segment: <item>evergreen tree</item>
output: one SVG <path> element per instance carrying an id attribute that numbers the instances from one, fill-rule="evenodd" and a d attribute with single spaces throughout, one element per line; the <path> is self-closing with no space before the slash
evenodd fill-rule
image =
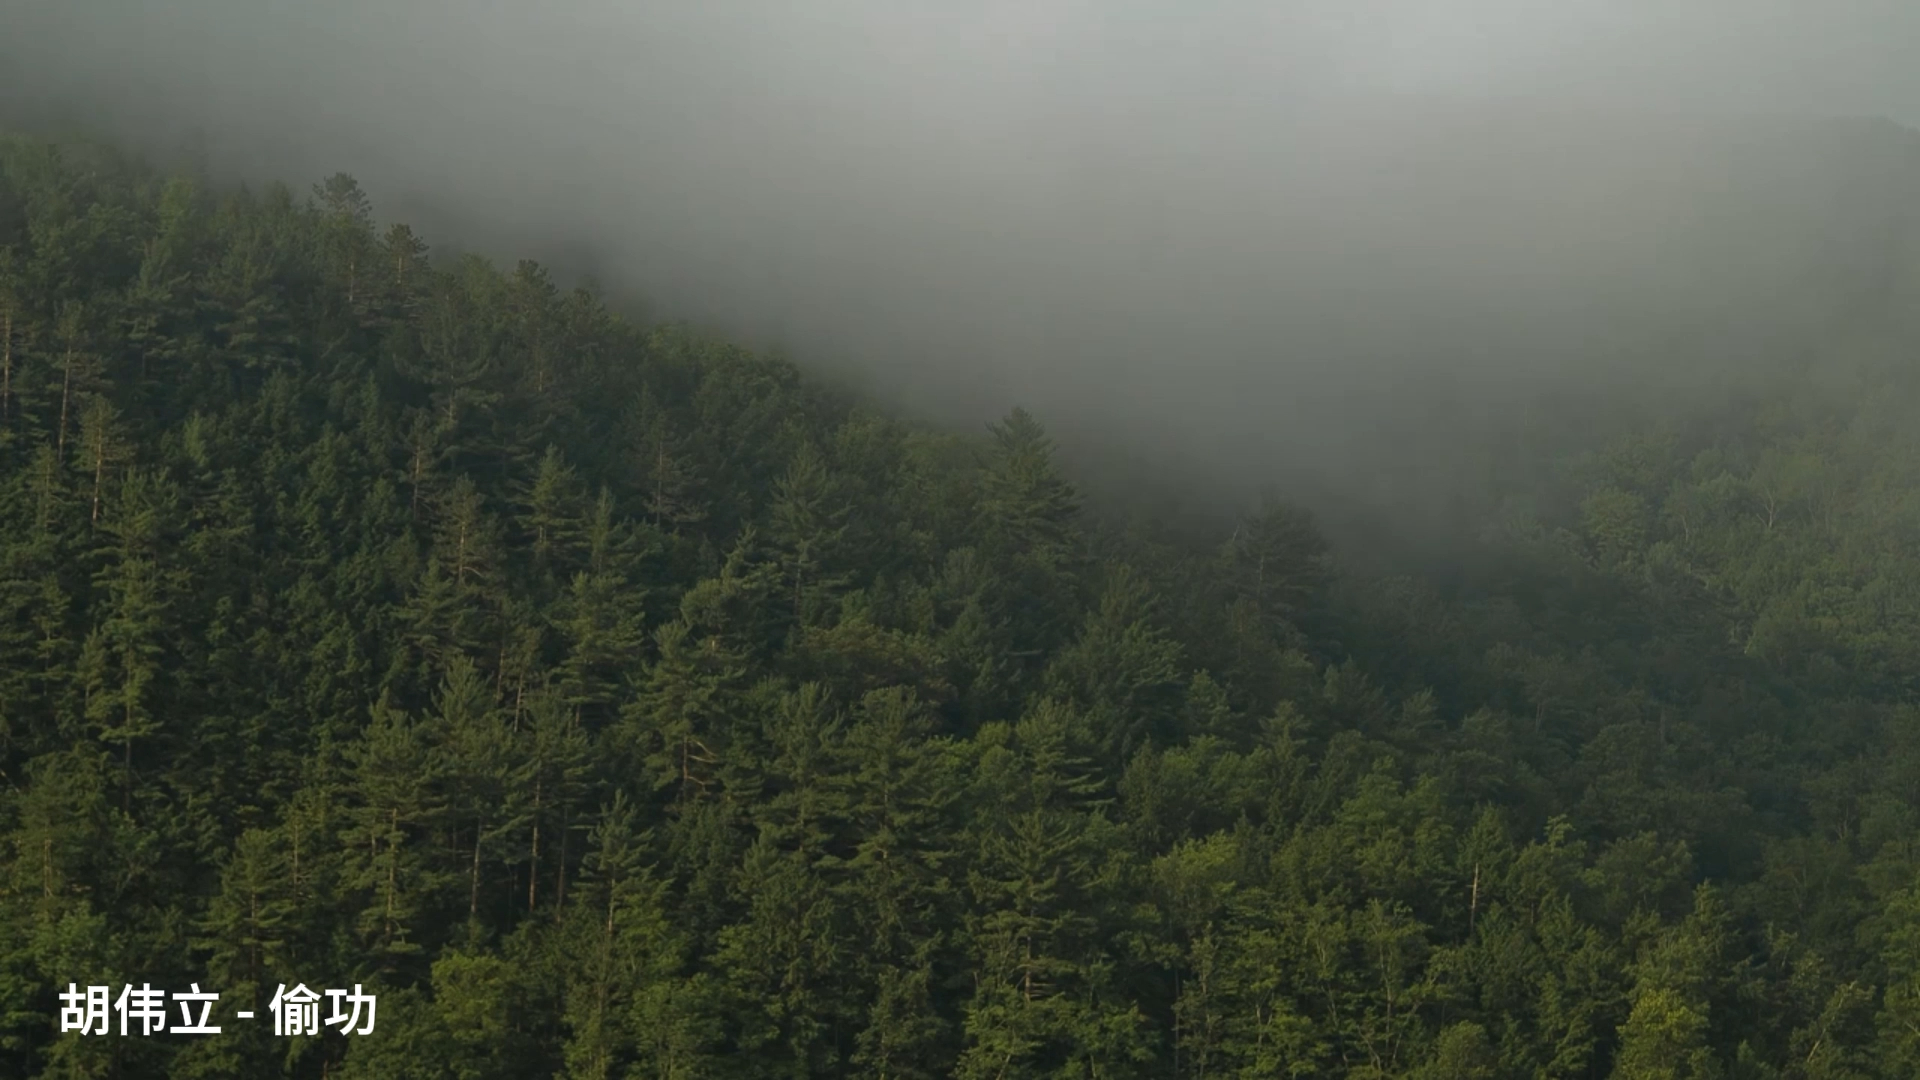
<path id="1" fill-rule="evenodd" d="M 86 145 L 0 138 L 0 1075 L 225 1077 L 1166 1076 L 1905 1079 L 1920 1069 L 1920 719 L 1909 698 L 1920 677 L 1920 443 L 1909 430 L 1920 383 L 1898 363 L 1857 364 L 1850 390 L 1807 373 L 1661 421 L 1619 416 L 1491 478 L 1500 507 L 1424 563 L 1327 542 L 1303 507 L 1268 497 L 1235 524 L 1116 522 L 1109 501 L 1078 496 L 1038 420 L 1016 409 L 980 437 L 915 429 L 810 383 L 790 364 L 674 326 L 643 326 L 533 264 L 438 259 L 339 174 L 299 201 L 284 187 L 224 192 Z M 279 1038 L 258 1020 L 209 1038 L 86 1038 L 53 1023 L 68 984 L 204 986 L 260 1016 L 276 985 L 366 986 L 379 1000 L 375 1035 Z M 1483 422 L 1520 440 L 1592 417 L 1542 404 Z"/>

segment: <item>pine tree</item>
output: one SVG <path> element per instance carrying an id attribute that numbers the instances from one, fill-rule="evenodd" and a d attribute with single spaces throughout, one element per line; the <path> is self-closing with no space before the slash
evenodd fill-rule
<path id="1" fill-rule="evenodd" d="M 1180 700 L 1180 651 L 1167 634 L 1154 624 L 1153 598 L 1148 584 L 1128 566 L 1110 566 L 1098 608 L 1088 616 L 1077 640 L 1057 653 L 1045 679 L 1050 694 L 1081 709 L 1105 760 L 1116 765 L 1147 745 L 1171 741 Z"/>
<path id="2" fill-rule="evenodd" d="M 654 397 L 651 387 L 644 387 L 626 422 L 632 483 L 641 492 L 649 524 L 671 531 L 706 520 L 708 509 L 702 490 L 704 480 L 697 461 L 673 415 Z"/>
<path id="3" fill-rule="evenodd" d="M 1284 638 L 1289 630 L 1317 608 L 1330 577 L 1326 545 L 1307 512 L 1268 496 L 1257 511 L 1244 518 L 1231 537 L 1224 552 L 1234 597 L 1249 604 L 1268 634 Z"/>
<path id="4" fill-rule="evenodd" d="M 116 511 L 101 527 L 112 539 L 108 563 L 96 576 L 95 584 L 108 598 L 103 617 L 86 639 L 79 662 L 86 693 L 86 715 L 103 742 L 118 745 L 122 752 L 123 809 L 130 813 L 134 787 L 134 745 L 161 730 L 155 697 L 162 676 L 168 615 L 178 589 L 178 573 L 160 564 L 178 495 L 170 485 L 137 471 L 128 477 Z"/>
<path id="5" fill-rule="evenodd" d="M 1712 997 L 1726 945 L 1725 911 L 1710 887 L 1702 886 L 1696 891 L 1694 909 L 1683 922 L 1659 934 L 1646 948 L 1636 966 L 1635 984 L 1629 995 L 1631 1011 L 1621 1029 L 1620 1042 L 1611 1076 L 1624 1080 L 1688 1080 L 1721 1076 L 1724 1070 L 1708 1041 Z"/>
<path id="6" fill-rule="evenodd" d="M 638 593 L 616 571 L 576 572 L 567 591 L 554 605 L 555 628 L 566 652 L 557 669 L 557 691 L 573 710 L 599 724 L 610 718 L 626 696 L 626 679 L 645 655 L 642 606 Z"/>
<path id="7" fill-rule="evenodd" d="M 768 539 L 781 569 L 784 589 L 790 597 L 794 624 L 804 626 L 819 620 L 831 607 L 832 597 L 847 581 L 838 550 L 847 533 L 850 507 L 818 451 L 809 444 L 804 445 L 774 489 L 774 500 L 769 510 L 770 528 Z"/>
<path id="8" fill-rule="evenodd" d="M 348 310 L 358 313 L 364 304 L 367 291 L 364 281 L 373 255 L 372 213 L 370 201 L 353 177 L 343 173 L 337 173 L 314 186 L 313 193 L 324 218 L 324 254 L 337 280 L 341 282 Z"/>
<path id="9" fill-rule="evenodd" d="M 564 910 L 569 860 L 567 842 L 576 828 L 576 813 L 586 805 L 596 786 L 595 747 L 575 715 L 556 694 L 541 691 L 527 703 L 526 720 L 519 743 L 525 763 L 525 774 L 519 777 L 517 796 L 523 809 L 527 868 L 526 907 L 529 914 L 537 910 L 544 896 L 556 911 Z"/>
<path id="10" fill-rule="evenodd" d="M 357 938 L 372 969 L 393 980 L 415 967 L 432 917 L 448 879 L 428 858 L 428 837 L 446 820 L 447 808 L 430 783 L 432 763 L 428 746 L 417 720 L 383 702 L 374 706 L 371 721 L 355 744 L 347 747 L 349 803 L 342 832 L 343 882 L 361 904 L 353 919 Z"/>
<path id="11" fill-rule="evenodd" d="M 935 963 L 950 946 L 942 929 L 958 901 L 952 876 L 959 857 L 951 842 L 951 818 L 961 785 L 945 746 L 933 740 L 925 708 L 903 687 L 871 690 L 857 704 L 843 743 L 845 809 L 852 850 L 844 865 L 843 899 L 851 925 L 864 929 L 856 948 L 862 981 L 874 988 L 849 1060 L 855 1067 L 902 1078 L 937 1075 L 951 1054 L 951 1023 L 935 1008 Z"/>
<path id="12" fill-rule="evenodd" d="M 664 888 L 644 859 L 648 835 L 638 829 L 634 806 L 616 791 L 590 837 L 585 870 L 589 898 L 572 909 L 569 937 L 581 959 L 567 996 L 564 1019 L 569 1035 L 565 1053 L 569 1076 L 595 1080 L 638 1072 L 670 1077 L 700 1074 L 714 1036 L 710 1018 L 701 1007 L 705 991 L 702 980 L 680 976 L 683 946 L 664 910 Z"/>
<path id="13" fill-rule="evenodd" d="M 221 871 L 220 888 L 196 929 L 200 932 L 196 944 L 207 951 L 208 985 L 217 985 L 236 1000 L 263 1012 L 270 994 L 262 990 L 295 975 L 289 943 L 302 929 L 298 919 L 303 913 L 293 891 L 298 887 L 284 833 L 254 828 L 242 834 L 226 854 Z"/>
<path id="14" fill-rule="evenodd" d="M 565 581 L 569 571 L 582 565 L 585 520 L 587 513 L 585 490 L 557 447 L 549 445 L 532 478 L 516 496 L 515 525 L 523 538 L 529 560 L 535 572 L 556 580 Z"/>
<path id="15" fill-rule="evenodd" d="M 481 881 L 484 861 L 507 838 L 521 834 L 524 810 L 508 794 L 518 789 L 525 763 L 518 760 L 506 720 L 491 689 L 475 666 L 463 656 L 453 656 L 439 691 L 430 730 L 433 743 L 428 766 L 439 783 L 451 833 L 471 854 L 466 871 L 467 884 L 466 909 L 470 939 L 480 928 Z"/>
<path id="16" fill-rule="evenodd" d="M 1103 842 L 1114 835 L 1100 815 L 1088 764 L 1072 752 L 1068 738 L 1076 723 L 1069 710 L 1048 702 L 1023 719 L 1012 733 L 1011 746 L 995 747 L 981 763 L 981 773 L 1005 785 L 992 793 L 1004 801 L 1004 809 L 992 816 L 967 877 L 972 903 L 966 931 L 976 988 L 966 1014 L 967 1047 L 956 1069 L 960 1075 L 1039 1075 L 1069 1066 L 1102 1072 L 1150 1057 L 1138 1008 L 1112 996 L 1094 915 L 1101 908 L 1095 889 Z"/>

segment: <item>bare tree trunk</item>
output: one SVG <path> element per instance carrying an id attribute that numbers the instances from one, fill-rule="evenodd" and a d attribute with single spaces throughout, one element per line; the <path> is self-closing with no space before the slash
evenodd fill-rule
<path id="1" fill-rule="evenodd" d="M 63 378 L 60 415 L 56 443 L 56 461 L 64 461 L 64 447 L 69 411 L 73 361 L 73 353 L 70 347 L 65 354 L 63 365 Z"/>
<path id="2" fill-rule="evenodd" d="M 95 460 L 93 475 L 92 501 L 90 523 L 97 524 L 100 510 L 101 497 L 108 440 L 105 432 L 103 431 L 96 435 L 96 442 L 93 448 Z"/>
<path id="3" fill-rule="evenodd" d="M 1471 889 L 1469 917 L 1469 929 L 1472 930 L 1477 912 L 1478 899 L 1480 888 L 1480 866 L 1477 862 L 1474 868 Z"/>
<path id="4" fill-rule="evenodd" d="M 422 478 L 424 450 L 416 435 L 410 478 L 411 496 L 410 515 L 415 521 L 419 519 L 420 486 Z"/>
<path id="5" fill-rule="evenodd" d="M 477 921 L 478 884 L 481 858 L 481 843 L 484 832 L 484 822 L 476 820 L 475 827 L 476 831 L 473 845 L 470 882 L 470 922 Z"/>
<path id="6" fill-rule="evenodd" d="M 535 910 L 537 902 L 537 887 L 540 851 L 540 818 L 542 790 L 540 782 L 537 778 L 534 804 L 530 856 L 530 871 L 527 900 L 529 914 Z"/>

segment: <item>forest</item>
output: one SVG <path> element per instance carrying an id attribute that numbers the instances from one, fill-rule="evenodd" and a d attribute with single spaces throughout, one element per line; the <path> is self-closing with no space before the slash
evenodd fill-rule
<path id="1" fill-rule="evenodd" d="M 913 424 L 774 358 L 677 324 L 644 324 L 538 266 L 434 254 L 406 225 L 380 223 L 353 179 L 230 191 L 82 141 L 0 140 L 0 1076 L 81 1078 L 1274 1077 L 1356 1080 L 1827 1080 L 1920 1077 L 1920 400 L 1911 340 L 1851 354 L 1678 414 L 1623 418 L 1601 442 L 1524 471 L 1446 565 L 1387 572 L 1349 560 L 1282 491 L 1222 527 L 1105 507 L 1077 492 L 1039 418 L 1017 409 L 978 433 Z M 68 984 L 217 990 L 222 1035 L 87 1036 L 58 1029 Z M 230 1017 L 295 984 L 377 993 L 374 1031 L 286 1036 Z"/>

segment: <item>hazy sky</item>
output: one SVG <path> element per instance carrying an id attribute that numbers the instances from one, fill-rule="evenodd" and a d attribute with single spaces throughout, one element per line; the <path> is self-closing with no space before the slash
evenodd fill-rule
<path id="1" fill-rule="evenodd" d="M 1722 359 L 1787 339 L 1831 313 L 1795 303 L 1809 277 L 1871 276 L 1897 257 L 1888 221 L 1904 222 L 1906 156 L 1794 142 L 1754 117 L 1856 115 L 1920 121 L 1920 4 L 1850 0 L 1172 2 L 1168 0 L 526 0 L 0 0 L 0 118 L 77 120 L 166 151 L 197 131 L 216 174 L 305 184 L 340 169 L 360 177 L 381 212 L 505 259 L 530 252 L 649 296 L 657 309 L 782 343 L 805 362 L 865 372 L 883 392 L 968 422 L 1023 401 L 1064 431 L 1115 438 L 1140 455 L 1255 480 L 1359 460 L 1361 485 L 1429 460 L 1434 443 L 1528 381 L 1673 375 L 1675 354 Z M 1863 140 L 1898 144 L 1892 128 Z"/>

